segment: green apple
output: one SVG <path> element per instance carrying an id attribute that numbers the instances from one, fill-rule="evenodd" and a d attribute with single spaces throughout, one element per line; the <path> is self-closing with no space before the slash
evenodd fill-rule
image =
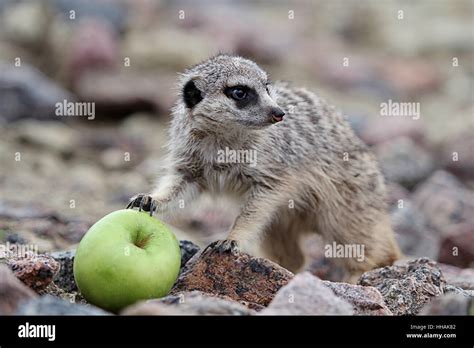
<path id="1" fill-rule="evenodd" d="M 128 209 L 111 212 L 92 226 L 80 242 L 76 252 L 73 269 L 76 282 L 79 289 L 86 300 L 95 305 L 115 312 L 126 306 L 143 299 L 156 298 L 167 295 L 176 280 L 179 273 L 181 261 L 179 244 L 176 238 L 166 225 L 147 213 Z"/>

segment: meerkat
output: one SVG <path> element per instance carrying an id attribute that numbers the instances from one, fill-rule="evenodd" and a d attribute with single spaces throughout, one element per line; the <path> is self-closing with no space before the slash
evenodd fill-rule
<path id="1" fill-rule="evenodd" d="M 227 239 L 213 243 L 221 252 L 234 252 L 241 250 L 250 254 L 268 258 L 294 272 L 300 270 L 305 261 L 300 245 L 300 237 L 306 233 L 319 233 L 330 243 L 364 245 L 364 260 L 348 257 L 341 259 L 347 271 L 354 276 L 373 268 L 391 264 L 400 256 L 386 208 L 384 180 L 378 168 L 377 161 L 367 146 L 354 134 L 345 118 L 317 95 L 303 88 L 295 88 L 284 82 L 271 83 L 266 73 L 253 61 L 237 56 L 220 54 L 188 69 L 179 78 L 179 97 L 173 109 L 169 135 L 167 165 L 154 190 L 148 194 L 138 194 L 130 200 L 127 208 L 137 207 L 152 214 L 158 209 L 165 211 L 172 202 L 190 193 L 195 195 L 201 192 L 222 193 L 237 196 L 241 203 L 241 210 L 229 232 Z M 254 161 L 223 161 L 218 157 L 225 149 L 239 153 L 254 153 Z"/>

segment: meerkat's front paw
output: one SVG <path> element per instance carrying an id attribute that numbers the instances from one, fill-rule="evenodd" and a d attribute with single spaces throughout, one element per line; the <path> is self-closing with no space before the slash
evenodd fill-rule
<path id="1" fill-rule="evenodd" d="M 138 207 L 140 212 L 142 210 L 147 211 L 151 214 L 149 215 L 152 216 L 157 207 L 157 201 L 153 199 L 150 195 L 146 194 L 137 194 L 136 196 L 132 197 L 126 208 L 127 209 L 132 209 L 136 207 Z"/>
<path id="2" fill-rule="evenodd" d="M 230 253 L 234 255 L 237 255 L 240 251 L 240 249 L 237 241 L 233 240 L 229 240 L 228 239 L 224 240 L 219 240 L 212 243 L 207 246 L 203 252 L 203 253 L 207 251 L 208 250 L 214 250 L 218 252 L 220 254 L 226 253 Z"/>

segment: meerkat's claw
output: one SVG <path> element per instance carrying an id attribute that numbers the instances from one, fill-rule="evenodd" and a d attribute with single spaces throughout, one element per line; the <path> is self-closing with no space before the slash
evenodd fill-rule
<path id="1" fill-rule="evenodd" d="M 206 246 L 204 250 L 203 249 L 202 253 L 208 252 L 206 251 L 211 250 L 217 245 L 217 243 L 220 241 L 215 241 Z"/>
<path id="2" fill-rule="evenodd" d="M 158 205 L 156 200 L 151 200 L 151 203 L 149 213 L 150 216 L 153 216 L 154 213 L 157 208 L 157 204 Z"/>
<path id="3" fill-rule="evenodd" d="M 138 207 L 140 211 L 144 210 L 145 211 L 149 211 L 151 216 L 152 215 L 157 205 L 155 200 L 153 200 L 151 196 L 147 194 L 138 194 L 131 199 L 126 208 L 127 209 L 132 209 L 136 207 Z"/>
<path id="4" fill-rule="evenodd" d="M 210 244 L 204 249 L 203 253 L 207 251 L 209 249 L 213 249 L 220 254 L 229 253 L 236 255 L 238 254 L 240 250 L 238 244 L 238 242 L 234 240 L 229 240 L 225 239 L 227 240 L 219 240 L 214 242 Z"/>

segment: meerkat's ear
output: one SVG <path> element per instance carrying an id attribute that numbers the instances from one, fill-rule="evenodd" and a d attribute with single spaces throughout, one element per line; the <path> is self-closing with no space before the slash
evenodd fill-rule
<path id="1" fill-rule="evenodd" d="M 196 86 L 193 80 L 189 80 L 185 85 L 183 89 L 183 96 L 184 102 L 186 106 L 187 107 L 191 109 L 203 99 L 201 92 Z"/>

